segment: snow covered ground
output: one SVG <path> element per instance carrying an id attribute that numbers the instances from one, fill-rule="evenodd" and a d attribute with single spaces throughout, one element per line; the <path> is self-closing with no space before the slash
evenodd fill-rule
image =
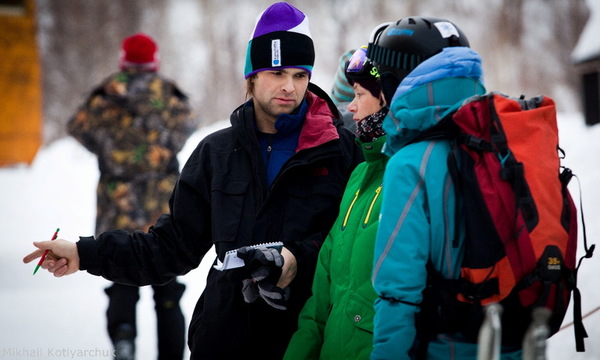
<path id="1" fill-rule="evenodd" d="M 32 277 L 34 264 L 23 265 L 21 258 L 34 249 L 32 241 L 48 240 L 56 228 L 60 227 L 60 238 L 76 241 L 79 235 L 93 235 L 95 216 L 95 190 L 98 174 L 96 158 L 70 138 L 65 138 L 40 151 L 32 165 L 0 169 L 0 227 L 3 239 L 0 243 L 0 327 L 0 360 L 31 359 L 112 359 L 112 349 L 105 329 L 107 298 L 103 290 L 110 282 L 83 272 L 57 280 L 44 270 Z M 600 232 L 600 168 L 598 160 L 600 156 L 600 126 L 589 128 L 585 126 L 580 114 L 559 114 L 561 144 L 568 154 L 562 165 L 569 167 L 579 176 L 587 225 L 588 241 L 598 243 Z M 565 328 L 548 341 L 548 360 L 600 359 L 600 310 L 584 319 L 589 336 L 586 342 L 587 353 L 575 353 L 572 326 Z M 156 359 L 156 325 L 151 288 L 142 288 L 138 310 L 138 359 Z M 585 261 L 579 275 L 579 286 L 583 296 L 583 314 L 600 307 L 600 288 L 594 275 L 600 272 L 600 253 L 593 258 Z M 214 257 L 210 252 L 199 268 L 180 278 L 188 286 L 182 301 L 186 322 L 190 319 L 195 303 L 204 287 L 206 272 Z M 183 164 L 201 137 L 227 124 L 222 122 L 201 129 L 192 136 L 179 156 Z M 579 197 L 579 188 L 574 181 L 570 187 L 575 197 Z M 572 320 L 570 312 L 564 322 L 565 326 Z"/>

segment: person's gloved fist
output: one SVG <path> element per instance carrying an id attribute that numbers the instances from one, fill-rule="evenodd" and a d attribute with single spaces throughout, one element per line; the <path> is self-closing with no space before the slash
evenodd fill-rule
<path id="1" fill-rule="evenodd" d="M 242 293 L 246 303 L 252 303 L 260 297 L 269 305 L 276 309 L 283 310 L 287 310 L 287 301 L 289 300 L 290 292 L 289 288 L 282 289 L 265 280 L 257 282 L 251 279 L 243 279 Z"/>
<path id="2" fill-rule="evenodd" d="M 237 253 L 238 257 L 244 260 L 245 267 L 249 273 L 250 279 L 244 279 L 242 290 L 245 302 L 251 303 L 260 297 L 271 306 L 280 310 L 286 310 L 289 297 L 289 288 L 282 289 L 276 285 L 281 275 L 284 259 L 280 252 L 274 248 L 260 248 L 244 247 L 239 249 Z"/>
<path id="3" fill-rule="evenodd" d="M 281 270 L 284 261 L 283 257 L 277 249 L 264 247 L 258 248 L 253 248 L 248 246 L 238 249 L 237 254 L 239 258 L 244 260 L 245 266 L 253 280 L 260 281 L 268 278 L 271 282 L 276 283 L 281 275 Z"/>

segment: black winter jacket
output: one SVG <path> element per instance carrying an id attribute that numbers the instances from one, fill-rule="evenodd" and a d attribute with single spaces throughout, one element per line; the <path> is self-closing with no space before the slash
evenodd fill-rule
<path id="1" fill-rule="evenodd" d="M 250 276 L 244 268 L 221 271 L 210 268 L 205 289 L 196 306 L 190 326 L 188 338 L 192 359 L 227 359 L 242 358 L 281 359 L 291 336 L 296 329 L 298 314 L 309 296 L 318 252 L 338 213 L 340 200 L 350 174 L 356 165 L 363 160 L 361 151 L 354 141 L 354 135 L 335 118 L 337 111 L 325 93 L 311 83 L 307 97 L 309 107 L 299 138 L 297 151 L 285 164 L 268 190 L 264 166 L 255 132 L 253 107 L 247 105 L 237 108 L 231 116 L 231 127 L 216 132 L 203 139 L 192 154 L 183 169 L 170 201 L 170 214 L 162 216 L 148 233 L 137 232 L 131 235 L 121 231 L 105 232 L 96 239 L 82 238 L 78 243 L 81 269 L 113 281 L 136 285 L 164 283 L 197 267 L 208 250 L 214 245 L 218 256 L 222 261 L 226 251 L 253 244 L 280 241 L 295 255 L 298 265 L 298 274 L 290 286 L 291 294 L 287 311 L 276 310 L 260 299 L 250 304 L 245 303 L 242 294 L 242 280 Z"/>

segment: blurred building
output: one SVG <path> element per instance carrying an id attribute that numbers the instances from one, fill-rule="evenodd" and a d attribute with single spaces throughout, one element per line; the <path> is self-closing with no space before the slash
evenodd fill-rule
<path id="1" fill-rule="evenodd" d="M 591 16 L 572 54 L 572 58 L 578 75 L 580 80 L 580 92 L 581 106 L 585 121 L 587 125 L 592 125 L 600 123 L 600 39 L 598 35 L 600 32 L 600 1 L 587 1 L 591 11 Z"/>
<path id="2" fill-rule="evenodd" d="M 582 96 L 581 95 L 583 113 L 585 121 L 587 125 L 592 125 L 600 123 L 600 54 L 585 60 L 577 61 L 575 64 L 580 76 Z"/>
<path id="3" fill-rule="evenodd" d="M 2 94 L 2 104 L 0 108 L 0 166 L 4 166 L 24 162 L 30 164 L 33 160 L 41 144 L 42 118 L 42 105 L 40 64 L 36 39 L 36 26 L 34 6 L 34 0 L 0 0 L 0 54 L 2 54 L 0 61 L 0 94 Z"/>

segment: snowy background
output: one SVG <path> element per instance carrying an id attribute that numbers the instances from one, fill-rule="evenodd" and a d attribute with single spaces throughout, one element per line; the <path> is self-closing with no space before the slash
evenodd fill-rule
<path id="1" fill-rule="evenodd" d="M 17 167 L 0 170 L 0 226 L 3 236 L 0 254 L 0 325 L 3 334 L 0 338 L 0 360 L 65 358 L 86 359 L 107 359 L 111 356 L 70 356 L 71 351 L 96 351 L 91 354 L 106 354 L 112 349 L 105 329 L 106 323 L 105 314 L 107 298 L 103 290 L 110 282 L 83 272 L 57 279 L 43 270 L 32 276 L 35 264 L 23 265 L 21 258 L 35 248 L 30 242 L 49 239 L 56 227 L 60 227 L 60 238 L 76 241 L 79 235 L 93 235 L 95 210 L 95 191 L 98 175 L 97 160 L 73 139 L 65 138 L 40 151 L 31 167 Z M 559 118 L 561 144 L 567 155 L 562 164 L 571 168 L 580 178 L 589 241 L 597 243 L 600 235 L 600 186 L 600 169 L 597 158 L 600 153 L 600 126 L 586 127 L 580 115 L 560 113 Z M 575 353 L 572 326 L 568 326 L 548 341 L 548 360 L 600 359 L 600 310 L 584 319 L 589 336 L 586 342 L 587 353 Z M 143 287 L 138 305 L 138 359 L 156 359 L 156 341 L 155 318 L 151 288 Z M 579 274 L 579 286 L 583 296 L 583 313 L 588 313 L 600 307 L 600 288 L 594 275 L 600 272 L 600 253 L 593 258 L 585 261 Z M 215 255 L 209 253 L 199 268 L 180 278 L 187 286 L 182 302 L 187 323 L 205 283 L 205 275 Z M 203 136 L 227 124 L 220 122 L 195 132 L 179 155 L 183 162 Z M 574 180 L 570 187 L 575 198 L 579 197 L 579 187 Z M 572 320 L 570 311 L 562 325 L 567 325 Z"/>
<path id="2" fill-rule="evenodd" d="M 98 177 L 97 160 L 72 138 L 63 138 L 40 150 L 32 166 L 0 167 L 0 227 L 4 239 L 0 244 L 0 329 L 0 360 L 65 358 L 72 359 L 110 359 L 112 349 L 106 330 L 105 313 L 108 300 L 103 290 L 111 283 L 83 272 L 59 279 L 44 271 L 32 276 L 35 264 L 24 265 L 20 259 L 34 249 L 32 241 L 48 240 L 56 228 L 61 227 L 60 238 L 76 241 L 79 235 L 93 235 L 95 216 L 95 191 Z M 559 125 L 561 144 L 567 156 L 562 162 L 579 176 L 581 186 L 574 180 L 570 187 L 577 203 L 581 191 L 587 227 L 588 243 L 598 243 L 600 232 L 600 169 L 598 162 L 600 151 L 600 125 L 585 127 L 581 114 L 560 112 Z M 600 287 L 594 276 L 600 272 L 600 253 L 593 258 L 585 260 L 579 274 L 579 285 L 583 298 L 583 314 L 592 313 L 583 320 L 588 333 L 585 353 L 575 353 L 571 310 L 562 325 L 566 327 L 548 341 L 548 360 L 600 359 L 600 310 Z M 142 288 L 137 310 L 138 322 L 137 359 L 156 359 L 156 325 L 151 288 Z M 181 302 L 187 322 L 204 287 L 207 270 L 215 256 L 209 252 L 199 268 L 182 277 L 187 289 Z M 600 49 L 598 34 L 600 30 L 598 26 L 586 29 L 574 54 L 576 58 L 588 56 L 591 49 Z M 200 129 L 191 137 L 179 157 L 183 164 L 200 139 L 207 134 L 227 125 L 227 120 Z M 593 11 L 590 23 L 600 25 L 598 18 L 599 11 Z M 598 0 L 587 2 L 595 10 L 600 7 Z M 321 82 L 322 88 L 329 89 L 329 84 Z M 584 247 L 580 238 L 580 250 Z"/>
<path id="3" fill-rule="evenodd" d="M 99 175 L 96 158 L 72 138 L 65 138 L 40 151 L 31 167 L 19 166 L 0 170 L 0 226 L 4 239 L 0 246 L 0 330 L 0 360 L 65 358 L 86 359 L 109 359 L 113 356 L 88 356 L 92 354 L 105 355 L 113 349 L 107 334 L 105 312 L 109 301 L 103 289 L 110 285 L 109 281 L 81 272 L 57 279 L 42 269 L 33 277 L 34 263 L 23 265 L 22 257 L 33 250 L 32 241 L 48 240 L 56 228 L 60 227 L 59 238 L 76 241 L 80 235 L 93 235 L 95 225 L 96 187 Z M 142 286 L 137 311 L 138 336 L 137 341 L 137 359 L 156 359 L 156 323 L 152 288 Z M 180 278 L 187 286 L 181 303 L 186 321 L 186 330 L 196 302 L 203 290 L 208 269 L 214 259 L 213 253 L 209 252 L 199 268 Z M 225 126 L 228 122 L 220 122 L 196 131 L 179 155 L 181 166 L 203 136 Z M 71 351 L 89 351 L 86 356 L 71 356 Z M 190 357 L 186 344 L 186 358 Z"/>

